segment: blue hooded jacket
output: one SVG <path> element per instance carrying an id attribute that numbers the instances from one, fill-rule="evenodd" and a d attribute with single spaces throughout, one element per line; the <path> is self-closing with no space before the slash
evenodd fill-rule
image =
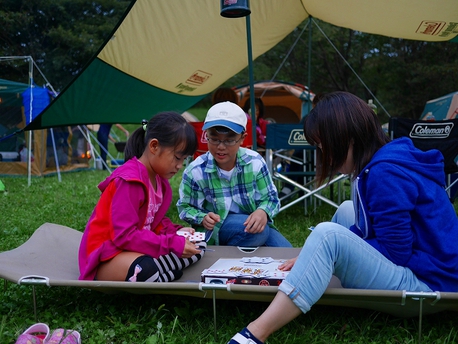
<path id="1" fill-rule="evenodd" d="M 417 277 L 435 291 L 458 292 L 458 218 L 445 190 L 444 158 L 438 150 L 431 150 L 424 152 L 415 147 L 409 138 L 399 138 L 385 145 L 374 155 L 370 163 L 364 168 L 355 181 L 355 192 L 354 199 L 357 223 L 349 229 L 365 240 L 395 264 L 410 268 Z"/>

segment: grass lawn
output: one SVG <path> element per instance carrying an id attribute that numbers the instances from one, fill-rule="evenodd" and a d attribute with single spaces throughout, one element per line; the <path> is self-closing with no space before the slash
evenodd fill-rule
<path id="1" fill-rule="evenodd" d="M 114 294 L 110 295 L 87 289 L 64 287 L 37 287 L 37 303 L 38 321 L 47 323 L 53 329 L 61 327 L 80 331 L 83 344 L 122 343 L 225 343 L 235 333 L 260 314 L 267 307 L 267 303 L 217 300 L 217 341 L 213 338 L 213 301 L 188 297 L 153 295 Z M 11 250 L 26 241 L 39 226 L 46 222 L 62 224 L 82 231 L 100 195 L 96 185 L 108 175 L 107 171 L 87 171 L 63 174 L 60 184 L 56 177 L 32 178 L 32 185 L 28 187 L 26 178 L 1 178 L 7 189 L 6 193 L 0 193 L 0 251 Z M 418 318 L 402 319 L 368 310 L 316 305 L 309 313 L 301 316 L 271 336 L 268 343 L 416 343 L 418 336 Z M 5 289 L 0 294 L 0 343 L 13 344 L 18 336 L 28 327 L 35 323 L 31 287 L 5 283 Z M 305 214 L 302 205 L 296 205 L 278 215 L 275 222 L 283 234 L 297 247 L 301 247 L 308 233 L 307 228 L 331 217 L 334 209 L 324 205 Z M 423 343 L 458 343 L 456 322 L 457 314 L 452 312 L 445 312 L 423 318 Z M 178 223 L 175 205 L 180 174 L 171 179 L 175 197 L 168 215 Z"/>

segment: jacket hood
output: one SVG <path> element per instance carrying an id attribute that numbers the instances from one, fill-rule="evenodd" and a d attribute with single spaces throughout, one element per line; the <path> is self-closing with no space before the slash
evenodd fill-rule
<path id="1" fill-rule="evenodd" d="M 416 148 L 411 140 L 403 137 L 392 141 L 383 147 L 374 155 L 372 160 L 366 167 L 365 169 L 369 169 L 375 165 L 382 162 L 395 164 L 401 166 L 413 174 L 417 174 L 434 181 L 440 185 L 445 185 L 444 162 L 444 158 L 441 152 L 435 149 L 424 151 Z"/>
<path id="2" fill-rule="evenodd" d="M 97 187 L 103 192 L 112 180 L 117 178 L 121 178 L 128 181 L 135 180 L 142 181 L 146 185 L 148 185 L 149 177 L 146 169 L 141 167 L 140 163 L 136 157 L 132 158 L 123 164 L 123 168 L 117 168 L 103 181 Z M 138 176 L 138 179 L 134 177 L 132 176 Z"/>

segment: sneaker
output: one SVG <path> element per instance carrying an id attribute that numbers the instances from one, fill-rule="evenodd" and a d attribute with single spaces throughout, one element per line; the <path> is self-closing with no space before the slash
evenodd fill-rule
<path id="1" fill-rule="evenodd" d="M 231 339 L 227 344 L 262 344 L 264 343 L 259 340 L 245 327 L 243 330 L 234 335 Z"/>
<path id="2" fill-rule="evenodd" d="M 249 338 L 247 338 L 241 334 L 239 333 L 238 333 L 232 337 L 232 339 L 226 344 L 258 344 L 258 342 L 256 342 Z"/>
<path id="3" fill-rule="evenodd" d="M 49 339 L 48 340 L 43 342 L 43 344 L 81 344 L 81 338 L 80 333 L 74 330 L 68 330 L 60 328 L 55 330 L 54 330 Z"/>
<path id="4" fill-rule="evenodd" d="M 40 344 L 44 343 L 44 341 L 48 339 L 50 330 L 47 324 L 41 323 L 36 323 L 30 327 L 19 336 L 15 344 Z"/>

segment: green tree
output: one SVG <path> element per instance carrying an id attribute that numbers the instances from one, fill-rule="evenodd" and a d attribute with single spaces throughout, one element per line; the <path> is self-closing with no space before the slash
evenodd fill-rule
<path id="1" fill-rule="evenodd" d="M 400 117 L 419 118 L 427 101 L 455 91 L 457 90 L 458 62 L 458 44 L 450 42 L 440 42 L 436 43 L 428 42 L 387 38 L 382 53 L 375 63 L 379 74 L 384 77 L 379 78 L 380 96 L 391 110 L 391 115 Z"/>
<path id="2" fill-rule="evenodd" d="M 69 83 L 82 69 L 109 36 L 117 23 L 129 5 L 130 1 L 110 0 L 99 0 L 95 1 L 83 0 L 0 0 L 0 21 L 2 29 L 0 33 L 0 56 L 31 56 L 52 85 L 59 90 Z M 7 63 L 0 63 L 0 74 L 5 78 L 24 82 L 28 81 L 28 71 L 27 62 L 19 60 Z M 34 73 L 37 83 L 43 82 L 38 73 Z"/>
<path id="3" fill-rule="evenodd" d="M 419 118 L 427 100 L 429 100 L 457 90 L 456 79 L 458 75 L 458 44 L 449 42 L 426 42 L 400 39 L 364 33 L 339 27 L 314 19 L 315 24 L 310 25 L 307 19 L 275 47 L 255 60 L 254 65 L 255 80 L 270 80 L 275 74 L 275 79 L 300 83 L 309 86 L 314 93 L 324 93 L 339 90 L 351 92 L 366 100 L 373 98 L 372 93 L 378 99 L 388 113 L 379 107 L 379 113 L 382 122 L 388 121 L 389 116 L 398 117 Z M 224 84 L 231 86 L 248 82 L 248 73 L 246 68 Z M 308 59 L 309 49 L 311 49 L 311 72 L 309 76 L 309 63 Z M 312 41 L 309 43 L 308 30 L 312 27 Z M 283 67 L 278 71 L 279 66 Z"/>

